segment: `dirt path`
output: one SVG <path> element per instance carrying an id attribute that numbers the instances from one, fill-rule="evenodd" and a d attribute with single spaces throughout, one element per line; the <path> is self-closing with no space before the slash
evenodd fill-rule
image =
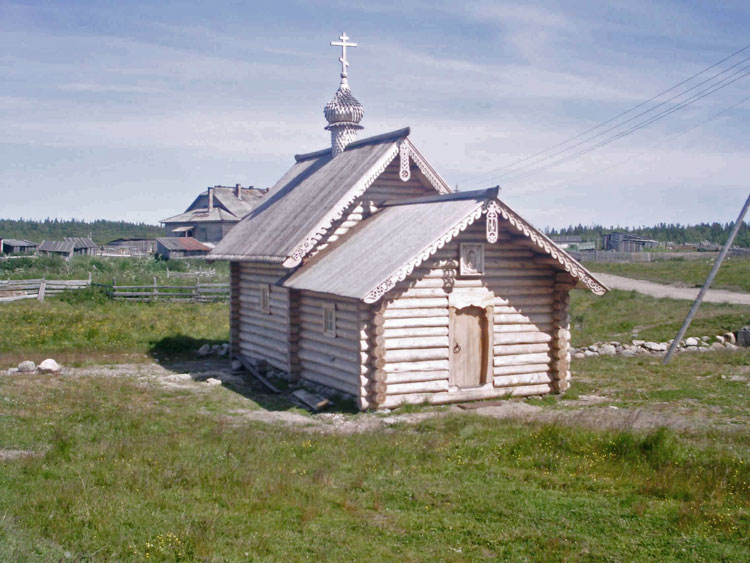
<path id="1" fill-rule="evenodd" d="M 595 276 L 611 289 L 633 291 L 658 298 L 665 298 L 694 300 L 700 288 L 684 288 L 671 285 L 665 285 L 653 282 L 617 276 L 611 274 L 595 273 Z M 738 304 L 743 305 L 750 305 L 750 294 L 721 290 L 709 289 L 704 298 L 705 302 Z"/>

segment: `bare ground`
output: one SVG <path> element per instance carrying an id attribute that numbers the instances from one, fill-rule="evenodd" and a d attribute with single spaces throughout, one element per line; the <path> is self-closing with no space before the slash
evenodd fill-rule
<path id="1" fill-rule="evenodd" d="M 495 418 L 531 422 L 559 423 L 596 429 L 623 430 L 647 430 L 664 426 L 679 432 L 707 431 L 711 430 L 730 431 L 737 428 L 724 420 L 707 418 L 700 410 L 681 408 L 669 403 L 652 403 L 636 408 L 618 407 L 607 403 L 614 402 L 611 397 L 584 394 L 575 400 L 564 401 L 564 409 L 517 399 L 472 404 L 466 411 L 457 405 L 442 407 L 428 407 L 418 412 L 383 412 L 354 414 L 334 411 L 311 414 L 296 408 L 291 396 L 292 389 L 279 395 L 268 395 L 264 388 L 249 375 L 232 373 L 224 361 L 208 360 L 196 362 L 189 362 L 167 367 L 154 363 L 103 365 L 80 368 L 66 368 L 64 374 L 69 377 L 134 377 L 140 384 L 199 393 L 209 392 L 216 387 L 223 386 L 253 401 L 252 408 L 234 409 L 223 415 L 228 423 L 235 424 L 252 421 L 283 425 L 304 431 L 347 434 L 387 429 L 395 424 L 413 424 L 430 418 L 444 416 L 449 413 L 468 413 Z M 28 455 L 27 452 L 0 452 L 9 456 Z"/>
<path id="2" fill-rule="evenodd" d="M 611 289 L 633 291 L 658 298 L 664 298 L 694 300 L 699 292 L 699 288 L 679 287 L 682 284 L 666 285 L 648 281 L 628 278 L 604 273 L 595 273 L 596 277 Z M 706 302 L 750 305 L 750 294 L 723 290 L 709 289 L 703 299 Z"/>

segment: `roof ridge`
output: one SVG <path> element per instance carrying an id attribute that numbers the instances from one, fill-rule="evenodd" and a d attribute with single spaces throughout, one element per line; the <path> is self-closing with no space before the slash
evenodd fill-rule
<path id="1" fill-rule="evenodd" d="M 353 142 L 348 144 L 344 152 L 346 152 L 353 148 L 388 140 L 394 140 L 403 137 L 408 137 L 410 133 L 410 127 L 406 127 L 404 128 L 362 139 Z M 298 162 L 331 154 L 331 149 L 330 147 L 309 153 L 297 154 L 295 156 L 295 161 Z"/>
<path id="2" fill-rule="evenodd" d="M 468 199 L 487 200 L 492 199 L 497 197 L 500 187 L 496 186 L 491 188 L 470 191 L 454 192 L 447 194 L 443 194 L 423 196 L 401 200 L 387 200 L 380 207 L 392 207 L 401 205 L 405 205 L 425 203 L 434 203 L 446 201 L 464 200 Z"/>

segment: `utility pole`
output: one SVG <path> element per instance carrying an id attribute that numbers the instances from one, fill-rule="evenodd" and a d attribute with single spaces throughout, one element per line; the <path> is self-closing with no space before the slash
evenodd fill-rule
<path id="1" fill-rule="evenodd" d="M 726 242 L 705 282 L 697 296 L 689 312 L 663 360 L 663 365 L 667 364 L 686 332 L 703 299 L 731 246 L 750 206 L 750 195 L 749 195 L 740 213 Z"/>

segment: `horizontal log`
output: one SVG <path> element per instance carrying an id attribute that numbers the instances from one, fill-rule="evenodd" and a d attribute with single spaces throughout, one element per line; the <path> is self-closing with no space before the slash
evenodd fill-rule
<path id="1" fill-rule="evenodd" d="M 417 361 L 409 362 L 404 362 L 390 363 L 386 362 L 382 369 L 388 373 L 418 372 L 425 371 L 443 371 L 449 369 L 449 360 L 444 360 Z"/>
<path id="2" fill-rule="evenodd" d="M 538 314 L 551 314 L 552 311 L 551 304 L 529 305 L 518 305 L 514 303 L 508 305 L 494 305 L 494 314 L 521 314 L 525 315 Z"/>
<path id="3" fill-rule="evenodd" d="M 322 331 L 323 321 L 322 316 L 322 312 L 319 311 L 319 314 L 299 313 L 298 321 L 301 327 Z M 337 336 L 341 334 L 347 333 L 353 336 L 359 332 L 359 322 L 350 322 L 337 317 L 336 322 L 336 332 Z"/>
<path id="4" fill-rule="evenodd" d="M 378 408 L 394 408 L 404 404 L 420 404 L 426 402 L 433 404 L 441 404 L 497 398 L 507 398 L 521 396 L 543 395 L 551 392 L 551 386 L 547 384 L 538 384 L 513 387 L 495 388 L 483 388 L 453 392 L 427 393 L 415 393 L 395 395 L 387 395 L 384 401 L 378 404 Z"/>
<path id="5" fill-rule="evenodd" d="M 239 333 L 240 337 L 240 343 L 246 343 L 259 349 L 268 349 L 273 351 L 278 358 L 288 358 L 289 350 L 288 343 L 277 340 L 271 339 L 267 337 L 263 338 L 249 331 L 240 329 Z"/>
<path id="6" fill-rule="evenodd" d="M 288 320 L 285 316 L 264 313 L 246 308 L 240 308 L 239 312 L 240 318 L 244 321 L 257 326 L 262 326 L 282 331 L 289 332 L 289 327 Z"/>
<path id="7" fill-rule="evenodd" d="M 389 350 L 419 349 L 424 348 L 447 348 L 449 344 L 449 339 L 447 334 L 439 336 L 429 336 L 396 338 L 392 338 L 387 335 L 384 340 L 385 347 Z"/>
<path id="8" fill-rule="evenodd" d="M 540 372 L 536 372 L 522 374 L 495 376 L 493 380 L 495 388 L 523 385 L 545 383 L 551 383 L 554 381 L 549 372 L 544 371 Z"/>
<path id="9" fill-rule="evenodd" d="M 384 342 L 393 339 L 406 338 L 437 337 L 448 336 L 448 327 L 447 324 L 445 326 L 431 327 L 419 327 L 397 328 L 386 328 L 383 333 L 384 338 Z"/>
<path id="10" fill-rule="evenodd" d="M 430 360 L 447 360 L 449 356 L 449 351 L 447 346 L 436 348 L 412 349 L 403 349 L 391 350 L 387 348 L 384 356 L 387 363 L 414 362 Z"/>
<path id="11" fill-rule="evenodd" d="M 511 324 L 496 324 L 492 327 L 495 334 L 504 333 L 529 332 L 542 333 L 549 333 L 552 331 L 553 327 L 552 323 L 528 323 Z"/>
<path id="12" fill-rule="evenodd" d="M 348 359 L 340 358 L 328 353 L 323 353 L 310 350 L 301 347 L 297 354 L 303 366 L 306 361 L 317 363 L 318 365 L 325 366 L 331 369 L 337 369 L 345 373 L 359 374 L 361 370 L 360 362 Z"/>
<path id="13" fill-rule="evenodd" d="M 323 333 L 321 328 L 320 332 L 306 327 L 302 327 L 299 331 L 299 339 L 322 344 L 326 346 L 333 346 L 345 350 L 353 352 L 359 352 L 362 348 L 361 340 L 356 340 L 349 338 L 347 334 L 334 338 Z"/>
<path id="14" fill-rule="evenodd" d="M 305 293 L 301 293 L 300 298 L 300 305 L 318 307 L 327 306 L 333 304 L 335 305 L 337 311 L 348 311 L 355 312 L 359 310 L 358 303 L 350 301 L 345 301 L 341 299 L 331 298 L 326 298 L 317 294 Z"/>
<path id="15" fill-rule="evenodd" d="M 244 355 L 255 358 L 264 359 L 282 371 L 287 371 L 289 364 L 288 357 L 280 354 L 270 349 L 259 346 L 251 342 L 241 340 L 239 344 L 240 352 Z"/>
<path id="16" fill-rule="evenodd" d="M 318 353 L 326 357 L 331 357 L 337 361 L 342 360 L 348 362 L 352 362 L 358 365 L 368 361 L 369 357 L 366 353 L 358 351 L 347 350 L 336 346 L 326 345 L 322 343 L 304 339 L 299 339 L 298 344 L 299 350 Z M 361 369 L 356 369 L 358 374 Z"/>
<path id="17" fill-rule="evenodd" d="M 389 384 L 393 383 L 396 384 L 418 382 L 422 381 L 447 380 L 449 379 L 449 370 L 435 370 L 433 371 L 413 371 L 394 373 L 385 372 L 386 376 L 386 380 Z"/>
<path id="18" fill-rule="evenodd" d="M 524 354 L 500 356 L 495 356 L 493 359 L 493 366 L 506 366 L 521 365 L 545 363 L 549 363 L 552 359 L 551 355 L 546 353 L 537 353 L 533 354 Z"/>
<path id="19" fill-rule="evenodd" d="M 399 309 L 389 308 L 384 311 L 383 316 L 386 320 L 389 319 L 415 318 L 434 317 L 439 317 L 443 316 L 448 317 L 448 311 L 447 307 L 443 307 L 439 308 L 417 309 L 418 308 Z"/>
<path id="20" fill-rule="evenodd" d="M 388 310 L 401 309 L 430 309 L 446 307 L 448 304 L 447 295 L 438 297 L 406 298 L 401 297 L 388 304 Z"/>
<path id="21" fill-rule="evenodd" d="M 552 314 L 535 313 L 526 315 L 518 313 L 512 314 L 501 313 L 494 315 L 494 324 L 511 324 L 530 323 L 534 324 L 539 323 L 550 324 L 553 320 Z"/>
<path id="22" fill-rule="evenodd" d="M 542 332 L 521 332 L 501 333 L 497 332 L 493 334 L 493 340 L 495 345 L 520 344 L 548 343 L 552 341 L 552 336 Z"/>
<path id="23" fill-rule="evenodd" d="M 430 393 L 442 391 L 448 391 L 449 384 L 447 379 L 441 379 L 439 380 L 414 382 L 397 384 L 388 383 L 387 388 L 387 393 L 390 394 L 417 393 Z"/>
<path id="24" fill-rule="evenodd" d="M 390 319 L 385 319 L 383 326 L 387 329 L 394 328 L 423 327 L 431 327 L 448 326 L 449 319 L 447 313 L 445 316 L 435 317 L 408 318 Z"/>
<path id="25" fill-rule="evenodd" d="M 514 375 L 526 373 L 546 372 L 549 371 L 549 362 L 544 363 L 530 364 L 525 365 L 503 366 L 493 366 L 493 376 Z"/>
<path id="26" fill-rule="evenodd" d="M 550 349 L 549 344 L 545 343 L 534 343 L 532 344 L 506 344 L 494 345 L 493 350 L 495 356 L 502 356 L 526 354 L 548 353 Z"/>
<path id="27" fill-rule="evenodd" d="M 300 377 L 305 380 L 331 388 L 357 397 L 360 396 L 360 386 L 352 383 L 346 382 L 333 378 L 328 375 L 322 374 L 306 369 L 302 369 L 300 373 Z"/>

